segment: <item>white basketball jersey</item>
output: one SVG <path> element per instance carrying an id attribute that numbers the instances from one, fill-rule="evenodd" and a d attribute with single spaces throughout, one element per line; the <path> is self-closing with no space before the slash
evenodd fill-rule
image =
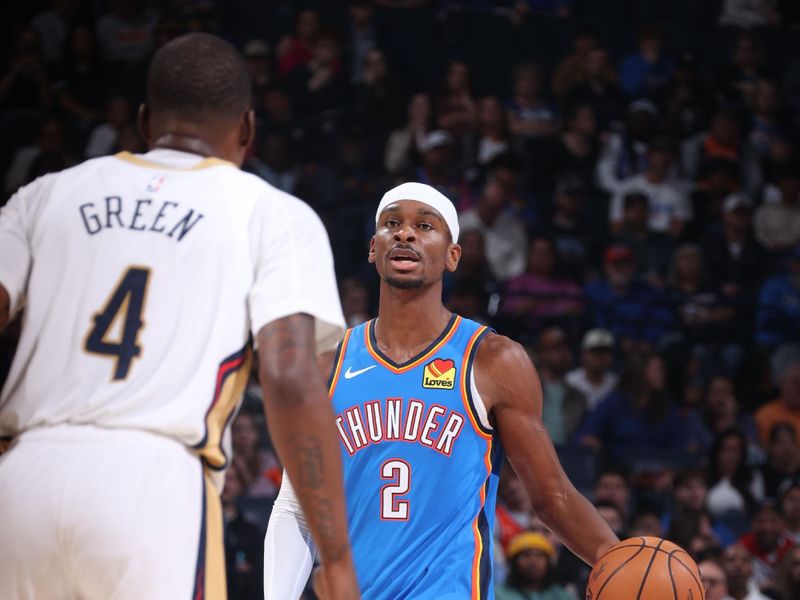
<path id="1" fill-rule="evenodd" d="M 92 160 L 62 172 L 45 176 L 20 190 L 0 212 L 0 282 L 10 293 L 12 315 L 24 305 L 22 336 L 0 399 L 0 435 L 7 436 L 35 427 L 66 423 L 147 430 L 170 436 L 191 447 L 197 447 L 212 467 L 222 468 L 227 460 L 221 441 L 249 376 L 248 337 L 270 321 L 296 312 L 315 316 L 318 350 L 333 348 L 343 332 L 344 322 L 338 296 L 329 241 L 319 218 L 305 204 L 226 162 L 170 150 L 156 150 L 140 157 L 126 153 Z"/>

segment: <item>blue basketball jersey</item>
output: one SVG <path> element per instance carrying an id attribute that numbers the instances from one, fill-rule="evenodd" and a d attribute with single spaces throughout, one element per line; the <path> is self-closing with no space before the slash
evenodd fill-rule
<path id="1" fill-rule="evenodd" d="M 423 353 L 401 365 L 393 362 L 376 347 L 374 320 L 347 331 L 336 356 L 329 387 L 342 449 L 349 527 L 357 573 L 364 600 L 438 600 L 493 599 L 492 546 L 496 492 L 503 451 L 494 433 L 480 422 L 473 399 L 471 370 L 480 340 L 487 334 L 488 328 L 454 314 L 444 331 Z"/>

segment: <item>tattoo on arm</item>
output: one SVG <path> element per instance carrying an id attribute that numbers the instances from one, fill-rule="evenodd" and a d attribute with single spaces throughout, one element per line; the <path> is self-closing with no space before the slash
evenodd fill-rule
<path id="1" fill-rule="evenodd" d="M 296 483 L 310 489 L 318 489 L 325 483 L 324 474 L 324 465 L 322 451 L 319 440 L 315 436 L 306 434 L 298 434 L 290 437 L 289 442 L 292 451 L 297 458 L 300 480 Z"/>

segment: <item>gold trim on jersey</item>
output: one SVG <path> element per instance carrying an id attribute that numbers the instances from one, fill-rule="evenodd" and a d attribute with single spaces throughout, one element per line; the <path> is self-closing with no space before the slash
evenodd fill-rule
<path id="1" fill-rule="evenodd" d="M 244 355 L 239 365 L 229 372 L 224 371 L 225 366 L 224 362 L 218 377 L 224 377 L 213 404 L 206 415 L 206 435 L 203 445 L 199 449 L 198 453 L 203 459 L 207 465 L 214 469 L 222 469 L 227 465 L 227 459 L 222 448 L 222 439 L 225 429 L 245 390 L 249 377 L 252 360 L 252 350 L 249 346 L 243 350 Z"/>
<path id="2" fill-rule="evenodd" d="M 152 161 L 126 151 L 122 151 L 114 155 L 115 158 L 140 166 L 154 169 L 176 171 L 197 171 L 216 166 L 230 166 L 237 168 L 233 163 L 216 157 L 208 157 L 196 164 L 190 167 L 176 167 Z"/>
<path id="3" fill-rule="evenodd" d="M 213 483 L 209 474 L 204 471 L 205 499 L 206 503 L 205 510 L 205 526 L 206 530 L 204 591 L 203 600 L 227 600 L 227 592 L 225 568 L 223 529 L 223 520 L 220 496 Z"/>

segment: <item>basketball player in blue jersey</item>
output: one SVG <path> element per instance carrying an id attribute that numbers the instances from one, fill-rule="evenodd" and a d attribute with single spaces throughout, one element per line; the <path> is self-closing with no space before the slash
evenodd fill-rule
<path id="1" fill-rule="evenodd" d="M 541 421 L 542 399 L 540 380 L 523 347 L 475 322 L 449 312 L 441 302 L 443 272 L 456 270 L 460 256 L 456 210 L 448 199 L 428 185 L 407 182 L 386 193 L 376 212 L 376 231 L 368 253 L 381 278 L 378 318 L 347 331 L 331 363 L 329 388 L 342 451 L 350 533 L 358 578 L 365 600 L 456 600 L 493 598 L 492 541 L 498 474 L 505 454 L 523 481 L 538 516 L 582 559 L 591 565 L 618 539 L 588 501 L 569 483 Z M 267 600 L 297 598 L 309 575 L 314 551 L 289 484 L 284 484 L 272 514 L 265 547 L 265 593 Z"/>

